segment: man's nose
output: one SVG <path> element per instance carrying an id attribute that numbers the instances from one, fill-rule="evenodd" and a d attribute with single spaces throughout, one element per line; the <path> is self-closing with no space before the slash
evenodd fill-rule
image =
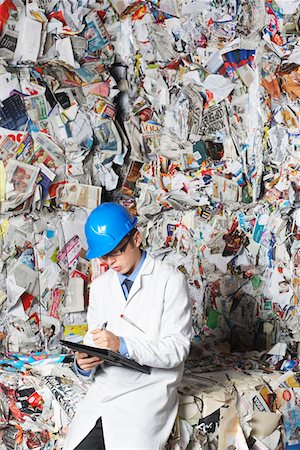
<path id="1" fill-rule="evenodd" d="M 109 265 L 110 265 L 116 261 L 116 256 L 111 255 L 106 257 L 106 261 L 105 262 Z"/>

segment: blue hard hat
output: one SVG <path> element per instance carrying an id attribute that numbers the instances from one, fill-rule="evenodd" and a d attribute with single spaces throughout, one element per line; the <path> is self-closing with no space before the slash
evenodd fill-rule
<path id="1" fill-rule="evenodd" d="M 86 258 L 89 259 L 100 257 L 112 251 L 135 226 L 138 219 L 130 213 L 130 211 L 122 205 L 116 203 L 108 202 L 102 204 L 94 209 L 89 215 L 85 225 L 85 233 L 88 245 L 88 248 Z"/>

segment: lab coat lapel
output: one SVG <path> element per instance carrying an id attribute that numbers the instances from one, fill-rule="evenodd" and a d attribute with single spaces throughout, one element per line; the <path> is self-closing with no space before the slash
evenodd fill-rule
<path id="1" fill-rule="evenodd" d="M 142 287 L 142 277 L 143 277 L 152 273 L 154 265 L 154 260 L 148 253 L 147 256 L 138 275 L 133 284 L 128 296 L 127 301 L 127 305 L 131 300 L 139 291 Z"/>
<path id="2" fill-rule="evenodd" d="M 110 270 L 112 271 L 112 275 L 111 280 L 112 286 L 114 286 L 117 288 L 112 290 L 114 291 L 118 302 L 119 302 L 122 304 L 126 303 L 126 298 L 125 298 L 123 290 L 119 280 L 117 272 L 116 272 L 111 269 Z"/>

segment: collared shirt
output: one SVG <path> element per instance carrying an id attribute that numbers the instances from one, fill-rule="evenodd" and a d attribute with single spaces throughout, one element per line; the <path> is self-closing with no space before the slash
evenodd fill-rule
<path id="1" fill-rule="evenodd" d="M 118 274 L 118 278 L 122 288 L 124 295 L 127 301 L 128 295 L 129 294 L 126 285 L 124 284 L 123 283 L 125 279 L 129 279 L 130 281 L 134 282 L 138 275 L 141 269 L 146 258 L 147 254 L 145 251 L 142 251 L 142 255 L 138 265 L 134 271 L 128 276 L 122 274 Z M 120 341 L 120 346 L 119 353 L 124 356 L 129 357 L 128 349 L 127 348 L 126 343 L 123 337 L 119 337 Z M 79 368 L 77 364 L 76 363 L 76 357 L 75 359 L 75 366 L 79 373 L 85 376 L 89 376 L 91 373 L 91 371 L 85 371 Z M 108 326 L 109 328 L 109 323 Z"/>
<path id="2" fill-rule="evenodd" d="M 124 280 L 127 279 L 133 282 L 134 282 L 137 277 L 146 258 L 147 254 L 145 251 L 142 251 L 142 255 L 138 265 L 134 271 L 128 276 L 127 276 L 123 274 L 118 274 L 118 276 L 124 295 L 127 301 L 128 295 L 129 294 L 127 288 L 125 284 L 123 284 Z"/>
<path id="3" fill-rule="evenodd" d="M 129 294 L 126 285 L 123 283 L 125 279 L 127 279 L 133 282 L 134 282 L 137 277 L 146 258 L 147 254 L 145 251 L 142 251 L 142 256 L 140 261 L 138 265 L 134 271 L 128 276 L 127 276 L 123 274 L 118 274 L 118 276 L 124 295 L 127 301 L 127 299 Z M 120 341 L 120 347 L 119 351 L 121 355 L 128 357 L 129 357 L 129 355 L 127 347 L 125 341 L 123 337 L 119 337 Z"/>

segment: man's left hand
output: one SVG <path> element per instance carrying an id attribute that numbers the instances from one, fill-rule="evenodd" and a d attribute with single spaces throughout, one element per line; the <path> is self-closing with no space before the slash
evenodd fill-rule
<path id="1" fill-rule="evenodd" d="M 120 348 L 120 341 L 119 337 L 114 334 L 110 331 L 99 328 L 96 329 L 91 331 L 91 333 L 93 336 L 93 340 L 95 344 L 96 347 L 103 348 L 111 350 L 115 352 L 118 352 Z"/>

